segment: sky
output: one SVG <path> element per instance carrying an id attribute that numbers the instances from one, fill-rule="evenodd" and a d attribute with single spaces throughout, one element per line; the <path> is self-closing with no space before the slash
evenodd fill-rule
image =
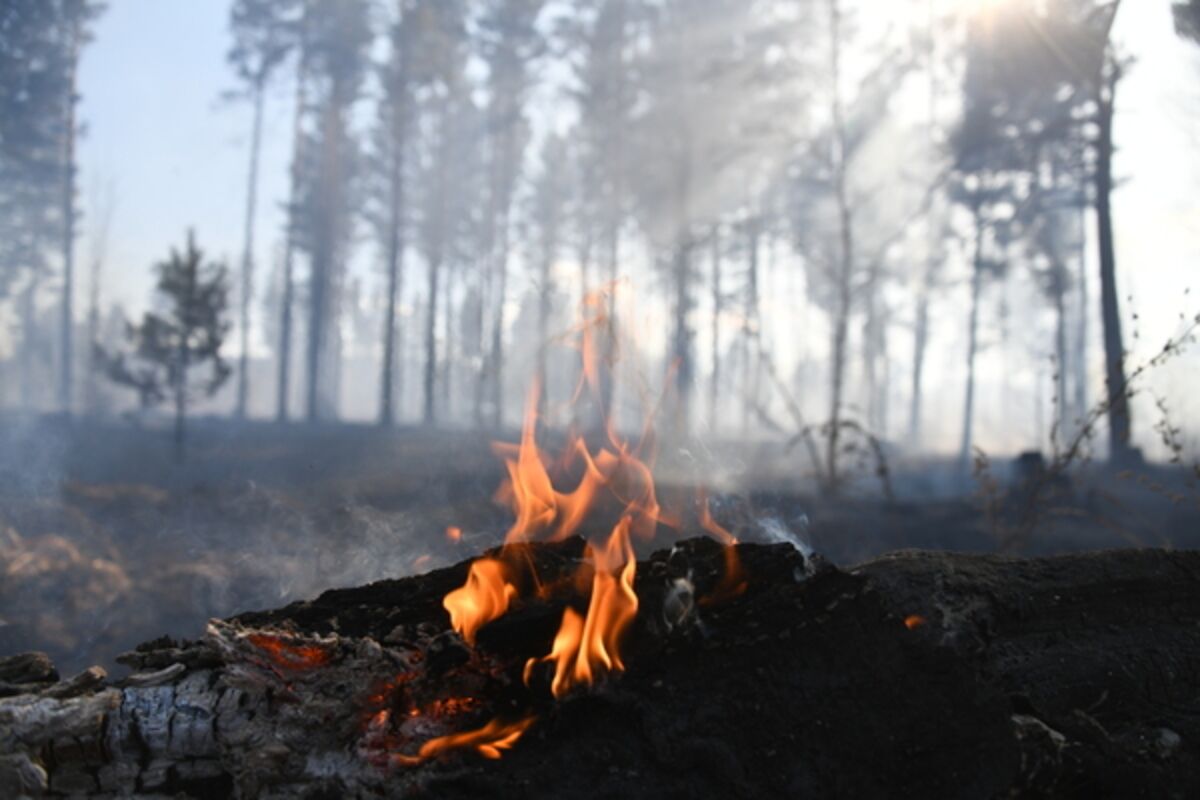
<path id="1" fill-rule="evenodd" d="M 101 302 L 117 302 L 133 314 L 146 305 L 151 292 L 151 265 L 182 241 L 189 226 L 209 253 L 235 266 L 240 260 L 251 114 L 247 103 L 221 99 L 236 83 L 226 64 L 228 4 L 227 0 L 110 0 L 83 59 L 80 78 L 81 116 L 87 127 L 79 152 L 85 218 L 79 253 L 81 264 L 89 262 L 89 223 L 95 224 L 94 199 L 109 191 L 114 199 Z M 1139 313 L 1137 340 L 1127 333 L 1135 358 L 1151 354 L 1178 325 L 1178 315 L 1200 312 L 1200 193 L 1194 190 L 1200 183 L 1200 50 L 1174 36 L 1168 0 L 1125 0 L 1115 28 L 1115 37 L 1136 62 L 1118 91 L 1116 173 L 1122 181 L 1114 197 L 1119 272 L 1125 313 Z M 283 80 L 269 98 L 266 108 L 257 221 L 258 289 L 270 273 L 279 238 L 290 148 L 290 86 Z M 1172 370 L 1161 378 L 1166 390 L 1195 412 L 1200 412 L 1191 396 L 1199 361 L 1189 357 L 1190 370 Z M 1007 368 L 984 355 L 983 370 Z M 961 292 L 950 296 L 951 314 L 962 303 Z M 943 341 L 953 344 L 955 331 L 942 331 Z M 369 271 L 370 247 L 359 258 Z M 945 5 L 966 0 L 937 0 Z"/>

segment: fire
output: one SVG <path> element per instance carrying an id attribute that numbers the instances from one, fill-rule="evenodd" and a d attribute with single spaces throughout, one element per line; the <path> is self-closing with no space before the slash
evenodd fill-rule
<path id="1" fill-rule="evenodd" d="M 916 614 L 910 614 L 904 620 L 904 624 L 907 629 L 913 630 L 926 624 L 927 620 L 923 616 Z"/>
<path id="2" fill-rule="evenodd" d="M 563 619 L 549 654 L 541 658 L 533 658 L 527 662 L 524 673 L 525 683 L 529 684 L 534 669 L 538 663 L 551 663 L 556 666 L 550 690 L 555 697 L 561 697 L 576 686 L 592 684 L 600 672 L 617 672 L 625 670 L 619 652 L 619 641 L 637 614 L 638 601 L 633 585 L 637 562 L 629 538 L 631 517 L 622 517 L 603 550 L 596 550 L 589 545 L 588 552 L 594 571 L 592 591 L 586 619 L 569 606 L 564 612 Z"/>
<path id="3" fill-rule="evenodd" d="M 476 560 L 471 564 L 467 581 L 464 586 L 447 594 L 442 603 L 450 615 L 452 627 L 460 634 L 467 643 L 473 645 L 477 631 L 486 623 L 504 614 L 517 593 L 515 587 L 507 578 L 506 565 L 495 559 L 484 558 Z"/>
<path id="4" fill-rule="evenodd" d="M 483 757 L 491 759 L 500 759 L 502 751 L 511 749 L 518 739 L 535 722 L 536 717 L 531 715 L 513 722 L 503 722 L 498 719 L 494 719 L 478 729 L 436 737 L 423 743 L 416 755 L 392 754 L 391 758 L 395 764 L 406 766 L 417 765 L 450 751 L 460 749 L 472 749 Z"/>
<path id="5" fill-rule="evenodd" d="M 554 595 L 558 587 L 574 585 L 581 596 L 591 585 L 585 614 L 568 605 L 548 654 L 526 660 L 523 680 L 529 686 L 540 664 L 553 666 L 550 690 L 556 699 L 625 669 L 621 646 L 638 612 L 639 600 L 634 587 L 637 565 L 633 541 L 652 541 L 660 523 L 679 528 L 679 519 L 665 513 L 658 502 L 652 471 L 653 431 L 648 422 L 636 447 L 621 439 L 610 419 L 603 419 L 604 444 L 593 450 L 581 435 L 571 434 L 559 459 L 551 460 L 537 445 L 538 411 L 541 387 L 535 381 L 528 396 L 519 444 L 494 444 L 508 474 L 495 499 L 510 506 L 515 519 L 498 554 L 473 561 L 465 584 L 447 594 L 442 603 L 449 613 L 452 627 L 472 647 L 480 628 L 508 612 L 518 597 L 517 585 L 532 586 L 542 598 Z M 414 755 L 399 753 L 390 756 L 395 764 L 416 765 L 454 749 L 470 749 L 487 758 L 500 758 L 536 720 L 529 715 L 512 723 L 496 719 L 477 729 L 428 739 Z M 588 520 L 596 527 L 597 511 L 612 515 L 615 523 L 604 540 L 588 539 L 583 561 L 570 582 L 560 578 L 550 587 L 541 584 L 528 543 L 561 541 L 579 533 Z M 599 402 L 601 360 L 597 332 L 608 324 L 603 290 L 589 295 L 584 304 L 587 318 L 576 331 L 580 334 L 583 369 L 573 400 L 589 386 Z M 715 602 L 739 596 L 748 586 L 735 547 L 737 539 L 712 518 L 705 495 L 700 496 L 699 521 L 704 530 L 726 546 L 724 575 L 708 601 Z M 556 485 L 551 473 L 578 475 L 572 489 Z M 448 527 L 446 534 L 451 542 L 461 541 L 461 529 Z M 376 728 L 387 725 L 388 716 L 374 718 Z M 408 713 L 423 718 L 430 708 Z"/>
<path id="6" fill-rule="evenodd" d="M 702 528 L 716 539 L 724 544 L 725 572 L 713 593 L 701 601 L 703 605 L 714 605 L 738 596 L 746 590 L 747 584 L 736 548 L 737 538 L 713 519 L 709 506 L 706 492 L 699 491 L 699 521 Z"/>

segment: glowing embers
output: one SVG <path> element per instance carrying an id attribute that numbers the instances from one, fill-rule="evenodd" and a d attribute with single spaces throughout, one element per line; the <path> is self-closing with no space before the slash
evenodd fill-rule
<path id="1" fill-rule="evenodd" d="M 333 654 L 330 649 L 317 644 L 299 641 L 290 641 L 286 636 L 263 633 L 253 633 L 244 638 L 265 656 L 273 666 L 288 671 L 299 671 L 313 669 L 324 666 L 330 662 Z"/>
<path id="2" fill-rule="evenodd" d="M 380 766 L 411 767 L 456 751 L 472 752 L 486 758 L 497 759 L 504 750 L 510 749 L 537 718 L 531 714 L 511 719 L 495 718 L 481 725 L 477 725 L 479 712 L 486 704 L 473 696 L 454 696 L 438 698 L 414 705 L 409 692 L 413 683 L 421 683 L 420 672 L 400 673 L 369 699 L 377 710 L 369 713 L 361 743 L 362 751 L 372 762 Z"/>
<path id="3" fill-rule="evenodd" d="M 467 581 L 464 586 L 447 594 L 443 601 L 443 605 L 449 613 L 453 629 L 459 633 L 468 644 L 474 645 L 476 632 L 486 623 L 503 615 L 516 595 L 516 589 L 507 577 L 507 568 L 503 562 L 488 558 L 481 558 L 471 564 Z"/>

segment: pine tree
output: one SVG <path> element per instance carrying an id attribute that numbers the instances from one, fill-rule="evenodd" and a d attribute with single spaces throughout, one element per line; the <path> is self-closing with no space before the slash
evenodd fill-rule
<path id="1" fill-rule="evenodd" d="M 212 396 L 224 383 L 232 371 L 220 353 L 230 326 L 225 317 L 228 306 L 228 274 L 225 265 L 207 261 L 189 231 L 184 250 L 172 249 L 168 259 L 157 265 L 156 291 L 161 302 L 162 312 L 145 312 L 141 322 L 128 328 L 129 351 L 109 354 L 101 351 L 97 355 L 106 363 L 109 376 L 114 382 L 137 391 L 142 408 L 146 408 L 170 400 L 174 409 L 174 442 L 178 460 L 184 459 L 188 405 L 195 397 Z"/>

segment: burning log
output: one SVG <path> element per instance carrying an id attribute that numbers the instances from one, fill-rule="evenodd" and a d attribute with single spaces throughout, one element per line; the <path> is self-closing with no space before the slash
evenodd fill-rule
<path id="1" fill-rule="evenodd" d="M 738 545 L 746 588 L 721 602 L 705 603 L 725 576 L 725 549 L 708 540 L 690 540 L 638 563 L 633 588 L 641 604 L 623 639 L 623 668 L 554 696 L 554 664 L 528 666 L 529 653 L 552 653 L 565 613 L 578 601 L 567 591 L 520 596 L 505 615 L 478 628 L 472 648 L 452 629 L 442 599 L 467 581 L 470 563 L 412 578 L 335 591 L 280 609 L 213 622 L 199 642 L 151 642 L 121 659 L 136 672 L 120 681 L 103 682 L 95 672 L 63 682 L 37 655 L 0 659 L 0 678 L 10 693 L 0 704 L 0 796 L 89 794 L 278 797 L 356 796 L 503 797 L 995 796 L 1014 793 L 1193 796 L 1200 788 L 1200 554 L 1151 551 L 1101 553 L 1036 560 L 923 553 L 899 553 L 845 572 L 806 558 L 788 546 Z M 585 559 L 584 542 L 571 539 L 526 550 L 547 585 L 574 580 Z"/>

